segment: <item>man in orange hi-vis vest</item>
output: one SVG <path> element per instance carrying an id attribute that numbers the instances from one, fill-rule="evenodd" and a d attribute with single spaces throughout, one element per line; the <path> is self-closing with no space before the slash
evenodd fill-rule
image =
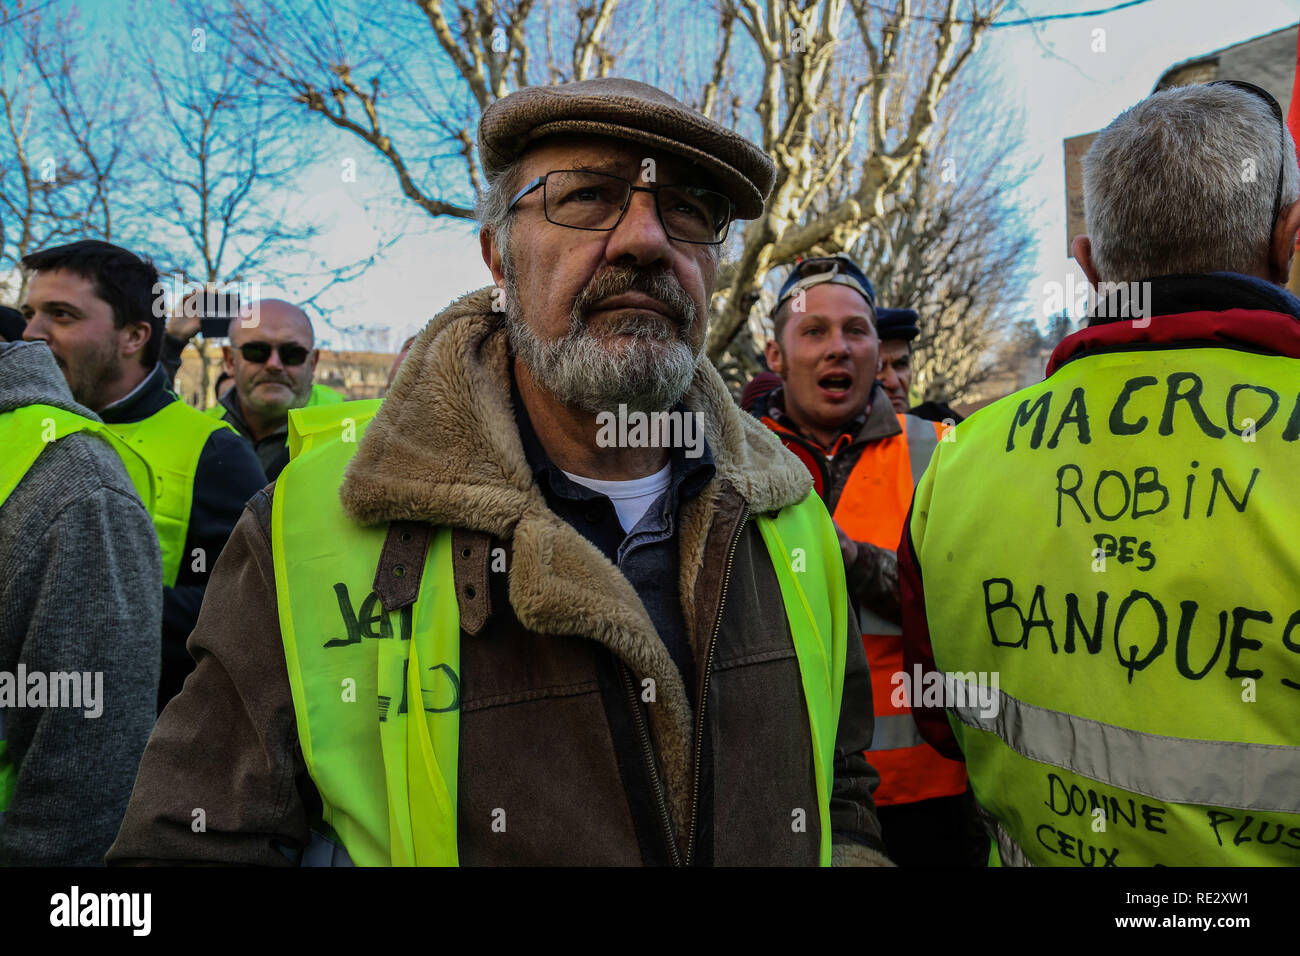
<path id="1" fill-rule="evenodd" d="M 900 634 L 901 616 L 896 551 L 916 483 L 945 427 L 895 411 L 877 380 L 879 348 L 874 291 L 869 280 L 846 255 L 801 260 L 781 288 L 773 315 L 775 338 L 765 346 L 769 367 L 783 378 L 782 386 L 759 399 L 752 410 L 805 463 L 839 530 L 849 588 L 857 606 L 871 675 L 876 731 L 868 758 L 883 779 L 875 796 L 888 853 L 900 865 L 981 865 L 987 856 L 987 843 L 969 795 L 964 764 L 944 757 L 919 736 L 909 705 L 922 688 L 904 671 Z"/>

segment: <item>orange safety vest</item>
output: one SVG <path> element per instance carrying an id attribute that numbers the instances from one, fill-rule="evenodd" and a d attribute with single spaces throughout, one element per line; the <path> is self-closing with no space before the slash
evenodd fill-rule
<path id="1" fill-rule="evenodd" d="M 922 739 L 908 706 L 896 703 L 902 696 L 895 675 L 904 671 L 900 626 L 861 606 L 858 611 L 862 639 L 871 675 L 875 731 L 867 759 L 880 774 L 882 782 L 873 797 L 878 806 L 888 806 L 959 794 L 967 788 L 965 764 L 945 757 Z M 896 552 L 915 487 L 928 464 L 936 442 L 942 439 L 945 426 L 900 413 L 901 433 L 867 444 L 850 474 L 832 516 L 841 529 L 852 539 Z M 790 433 L 771 418 L 762 419 L 807 466 L 810 451 L 800 443 L 786 440 Z M 846 439 L 831 451 L 838 454 L 849 443 Z"/>

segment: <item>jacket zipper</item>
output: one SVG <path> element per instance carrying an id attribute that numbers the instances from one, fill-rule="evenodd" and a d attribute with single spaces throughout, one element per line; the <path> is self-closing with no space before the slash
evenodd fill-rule
<path id="1" fill-rule="evenodd" d="M 715 624 L 706 651 L 704 677 L 700 704 L 698 709 L 695 748 L 695 769 L 686 860 L 686 866 L 692 862 L 696 835 L 701 772 L 702 748 L 706 709 L 711 675 L 711 663 L 716 640 L 720 630 L 734 556 L 740 535 L 749 517 L 749 508 L 746 502 L 742 508 L 741 517 L 730 543 L 721 589 Z"/>
<path id="2" fill-rule="evenodd" d="M 664 792 L 645 719 L 632 677 L 626 665 L 619 661 L 619 668 L 635 720 L 641 743 L 644 762 L 652 785 L 660 822 L 673 866 L 681 866 L 682 862 L 668 810 Z"/>

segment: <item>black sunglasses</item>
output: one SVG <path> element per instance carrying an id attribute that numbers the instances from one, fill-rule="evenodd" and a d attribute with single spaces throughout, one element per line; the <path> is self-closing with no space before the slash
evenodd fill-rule
<path id="1" fill-rule="evenodd" d="M 310 353 L 308 348 L 295 344 L 281 344 L 277 349 L 281 363 L 286 367 L 301 366 L 307 359 Z M 243 358 L 248 362 L 260 364 L 266 362 L 270 356 L 273 348 L 270 344 L 263 342 L 251 342 L 239 346 L 239 350 Z"/>
<path id="2" fill-rule="evenodd" d="M 1271 216 L 1268 226 L 1268 244 L 1271 249 L 1273 238 L 1273 232 L 1280 210 L 1283 182 L 1283 176 L 1286 160 L 1286 126 L 1281 107 L 1277 100 L 1266 90 L 1259 86 L 1245 81 L 1227 79 L 1209 82 L 1205 86 L 1226 85 L 1251 93 L 1265 102 L 1273 114 L 1279 125 L 1279 164 Z"/>

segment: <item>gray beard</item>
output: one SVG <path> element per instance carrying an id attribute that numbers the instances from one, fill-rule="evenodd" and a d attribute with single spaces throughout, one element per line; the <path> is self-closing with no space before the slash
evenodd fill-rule
<path id="1" fill-rule="evenodd" d="M 695 306 L 671 277 L 634 282 L 626 273 L 607 274 L 589 284 L 575 301 L 568 332 L 557 340 L 542 340 L 524 318 L 512 270 L 506 270 L 506 322 L 510 345 L 536 382 L 564 404 L 594 413 L 613 411 L 623 404 L 631 411 L 654 412 L 670 410 L 688 389 L 703 351 L 692 351 L 686 340 L 697 319 Z M 599 300 L 631 290 L 634 286 L 673 307 L 683 319 L 679 338 L 665 321 L 653 322 L 632 318 L 612 323 L 597 336 L 588 329 L 587 314 Z M 609 341 L 615 334 L 627 337 L 618 343 Z"/>

